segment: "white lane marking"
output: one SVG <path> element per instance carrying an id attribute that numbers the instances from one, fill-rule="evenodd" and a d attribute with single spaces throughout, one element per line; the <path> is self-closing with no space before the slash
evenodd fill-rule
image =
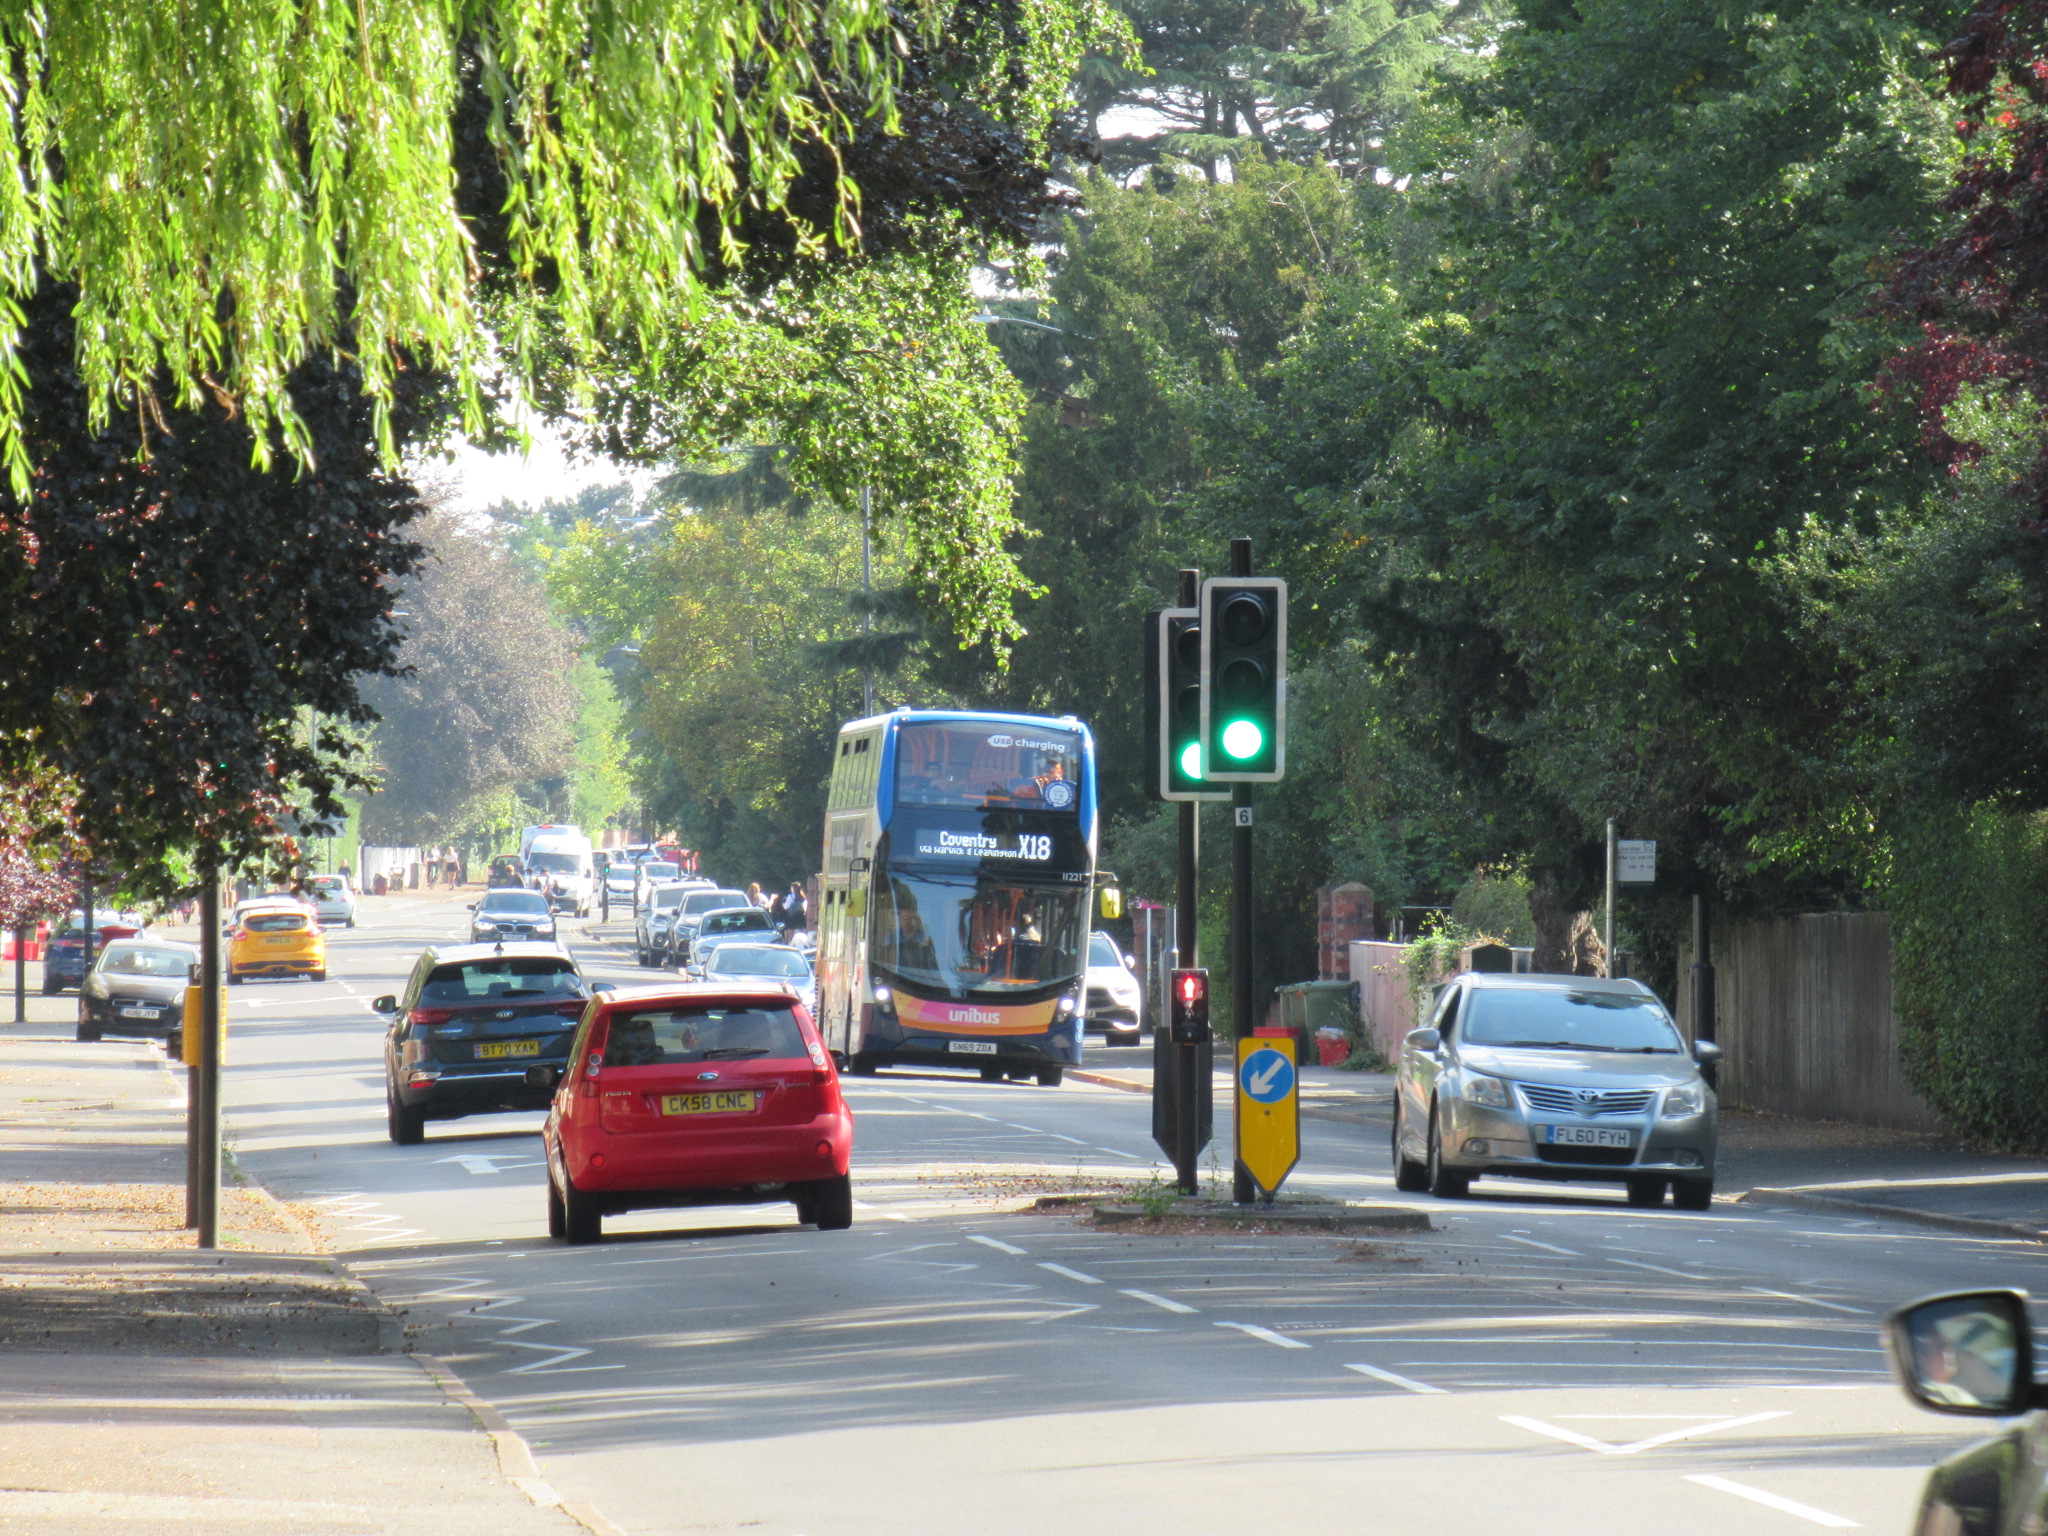
<path id="1" fill-rule="evenodd" d="M 1199 1309 L 1145 1290 L 1126 1288 L 1119 1292 L 1167 1311 L 1180 1314 L 1196 1314 Z"/>
<path id="2" fill-rule="evenodd" d="M 1117 1149 L 1104 1147 L 1097 1145 L 1092 1149 L 1108 1154 L 1134 1161 L 1147 1162 L 1146 1158 Z"/>
<path id="3" fill-rule="evenodd" d="M 1002 1122 L 1011 1128 L 1017 1130 L 1037 1135 L 1048 1135 L 1052 1134 L 1038 1128 L 1013 1122 Z"/>
<path id="4" fill-rule="evenodd" d="M 1647 1449 L 1725 1429 L 1740 1427 L 1788 1416 L 1790 1410 L 1775 1410 L 1739 1417 L 1693 1424 L 1625 1444 L 1617 1445 L 1571 1429 L 1518 1415 L 1503 1415 L 1502 1421 L 1603 1455 L 1631 1455 Z"/>
<path id="5" fill-rule="evenodd" d="M 1011 1255 L 1024 1256 L 1028 1250 L 981 1234 L 968 1234 L 968 1240 Z"/>
<path id="6" fill-rule="evenodd" d="M 1678 1270 L 1655 1264 L 1610 1257 L 1608 1262 L 1676 1277 L 1705 1282 L 1709 1277 Z"/>
<path id="7" fill-rule="evenodd" d="M 1048 1261 L 1040 1261 L 1039 1267 L 1082 1283 L 1093 1284 L 1105 1283 L 1098 1278 L 1060 1264 Z"/>
<path id="8" fill-rule="evenodd" d="M 1373 1365 L 1361 1363 L 1347 1363 L 1344 1368 L 1420 1394 L 1445 1394 L 1447 1389 L 1420 1382 Z"/>
<path id="9" fill-rule="evenodd" d="M 1053 1139 L 1058 1139 L 1079 1146 L 1089 1146 L 1084 1140 L 1059 1133 L 1042 1133 Z"/>
<path id="10" fill-rule="evenodd" d="M 1584 1256 L 1581 1252 L 1511 1233 L 1502 1234 L 1506 1240 L 1565 1256 Z"/>
<path id="11" fill-rule="evenodd" d="M 458 1154 L 437 1160 L 440 1164 L 455 1163 L 462 1165 L 472 1176 L 490 1175 L 505 1171 L 509 1168 L 524 1168 L 545 1166 L 541 1161 L 507 1161 L 505 1167 L 498 1166 L 499 1158 L 490 1155 L 472 1154 Z"/>
<path id="12" fill-rule="evenodd" d="M 1869 1310 L 1812 1297 L 1755 1286 L 1743 1286 L 1744 1290 L 1754 1293 L 1799 1302 L 1834 1311 L 1856 1315 L 1871 1315 Z"/>
<path id="13" fill-rule="evenodd" d="M 1296 1349 L 1306 1349 L 1312 1347 L 1307 1342 L 1290 1338 L 1258 1325 L 1219 1321 L 1213 1326 L 1236 1330 L 1283 1348 Z"/>
<path id="14" fill-rule="evenodd" d="M 1828 1528 L 1861 1528 L 1858 1522 L 1758 1489 L 1710 1474 L 1687 1474 L 1685 1480 L 1706 1487 L 1713 1488 Z"/>

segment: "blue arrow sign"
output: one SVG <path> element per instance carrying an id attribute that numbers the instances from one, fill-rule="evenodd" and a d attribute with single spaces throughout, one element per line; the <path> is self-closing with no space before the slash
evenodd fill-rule
<path id="1" fill-rule="evenodd" d="M 1240 1071 L 1242 1088 L 1248 1097 L 1262 1104 L 1277 1103 L 1294 1091 L 1295 1072 L 1284 1053 L 1268 1048 L 1262 1048 L 1253 1052 L 1244 1059 Z"/>

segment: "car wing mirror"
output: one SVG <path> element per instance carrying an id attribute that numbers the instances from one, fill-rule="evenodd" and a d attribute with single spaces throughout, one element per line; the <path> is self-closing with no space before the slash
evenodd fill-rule
<path id="1" fill-rule="evenodd" d="M 558 1087 L 564 1074 L 561 1066 L 553 1064 L 537 1064 L 526 1067 L 525 1080 L 529 1086 L 550 1091 Z"/>
<path id="2" fill-rule="evenodd" d="M 188 966 L 188 985 L 199 985 L 203 983 L 203 968 L 200 963 L 194 962 Z"/>
<path id="3" fill-rule="evenodd" d="M 618 984 L 608 981 L 593 983 L 591 989 L 594 994 L 608 994 L 618 990 Z"/>
<path id="4" fill-rule="evenodd" d="M 1899 1310 L 1888 1320 L 1884 1335 L 1894 1369 L 1906 1393 L 1922 1406 L 1938 1412 L 1972 1416 L 2009 1417 L 2041 1405 L 2048 1397 L 2034 1383 L 2031 1327 L 2027 1294 L 2014 1289 L 1944 1294 L 1927 1298 Z"/>
<path id="5" fill-rule="evenodd" d="M 386 1015 L 396 1014 L 399 1010 L 398 999 L 392 995 L 384 995 L 373 1000 L 371 1004 L 373 1011 Z"/>
<path id="6" fill-rule="evenodd" d="M 480 903 L 469 903 L 466 910 L 475 911 Z"/>
<path id="7" fill-rule="evenodd" d="M 1717 1043 L 1712 1041 L 1694 1041 L 1692 1048 L 1692 1054 L 1696 1062 L 1702 1065 L 1718 1063 L 1722 1058 L 1723 1052 Z"/>
<path id="8" fill-rule="evenodd" d="M 1441 1042 L 1441 1034 L 1437 1029 L 1424 1027 L 1410 1031 L 1405 1038 L 1405 1044 L 1408 1048 L 1424 1052 L 1433 1052 L 1440 1048 Z"/>

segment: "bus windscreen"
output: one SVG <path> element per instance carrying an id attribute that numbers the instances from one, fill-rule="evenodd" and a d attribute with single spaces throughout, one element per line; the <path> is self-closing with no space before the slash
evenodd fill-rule
<path id="1" fill-rule="evenodd" d="M 945 721 L 904 724 L 896 745 L 896 798 L 905 804 L 983 809 L 1003 807 L 1074 812 L 1079 804 L 1080 744 L 1077 734 L 1038 727 L 997 727 L 985 722 Z"/>
<path id="2" fill-rule="evenodd" d="M 1042 987 L 1072 978 L 1079 972 L 1087 909 L 1087 889 L 1026 885 L 998 878 L 915 873 L 898 870 L 875 883 L 870 942 L 870 962 L 908 981 L 956 994 L 1016 992 Z"/>

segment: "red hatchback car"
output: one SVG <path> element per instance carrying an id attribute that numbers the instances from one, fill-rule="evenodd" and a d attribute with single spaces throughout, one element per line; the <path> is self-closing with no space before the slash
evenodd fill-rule
<path id="1" fill-rule="evenodd" d="M 549 1234 L 575 1244 L 599 1241 L 602 1216 L 635 1209 L 791 1200 L 802 1221 L 828 1231 L 851 1226 L 850 1156 L 853 1126 L 835 1067 L 808 1013 L 790 992 L 778 986 L 686 984 L 604 994 L 585 1010 L 566 1068 L 530 1067 L 529 1080 L 557 1088 L 543 1134 L 547 1168 Z"/>

